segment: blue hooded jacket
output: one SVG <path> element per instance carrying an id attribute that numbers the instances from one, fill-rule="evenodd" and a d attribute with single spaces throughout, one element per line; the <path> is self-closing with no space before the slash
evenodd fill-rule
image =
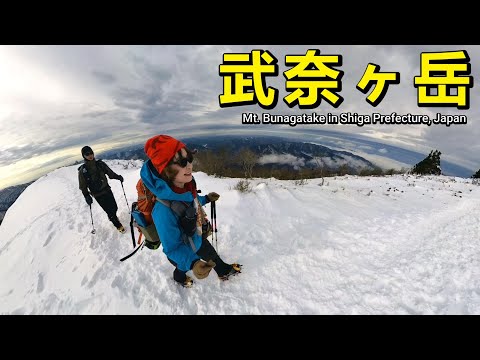
<path id="1" fill-rule="evenodd" d="M 195 248 L 194 249 L 183 241 L 182 231 L 176 214 L 168 207 L 161 203 L 156 202 L 152 212 L 152 217 L 162 244 L 163 251 L 169 259 L 175 262 L 179 270 L 186 271 L 190 270 L 192 262 L 201 258 L 196 254 L 202 243 L 202 236 L 195 233 L 192 238 Z M 192 204 L 194 199 L 193 195 L 190 191 L 182 194 L 175 193 L 165 181 L 157 176 L 149 169 L 148 164 L 152 160 L 147 160 L 142 167 L 140 172 L 140 176 L 145 186 L 159 199 L 172 201 L 173 200 L 186 202 Z M 199 201 L 202 206 L 206 204 L 206 196 L 197 195 Z"/>

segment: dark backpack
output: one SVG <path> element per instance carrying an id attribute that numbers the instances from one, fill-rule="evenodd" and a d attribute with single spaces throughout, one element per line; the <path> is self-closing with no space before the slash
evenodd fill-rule
<path id="1" fill-rule="evenodd" d="M 101 190 L 104 185 L 104 180 L 102 176 L 98 176 L 98 178 L 94 180 L 92 176 L 89 172 L 85 164 L 82 164 L 77 170 L 81 173 L 85 180 L 87 186 L 90 190 L 93 193 L 97 193 Z M 100 160 L 96 160 L 95 164 L 98 170 L 99 170 L 105 173 L 105 170 L 103 161 L 99 159 Z"/>

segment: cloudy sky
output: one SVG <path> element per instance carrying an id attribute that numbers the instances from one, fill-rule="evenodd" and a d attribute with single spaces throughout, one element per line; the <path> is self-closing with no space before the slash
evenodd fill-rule
<path id="1" fill-rule="evenodd" d="M 101 45 L 13 46 L 0 46 L 0 188 L 28 181 L 54 169 L 81 159 L 80 150 L 83 145 L 91 145 L 96 152 L 135 143 L 141 143 L 153 135 L 165 133 L 180 137 L 207 134 L 259 133 L 300 136 L 308 141 L 308 133 L 314 130 L 333 131 L 424 153 L 436 148 L 442 150 L 442 158 L 476 171 L 480 168 L 479 151 L 480 124 L 478 119 L 480 100 L 476 84 L 480 68 L 480 46 L 462 45 L 348 45 L 219 45 L 105 46 Z M 470 58 L 471 72 L 474 82 L 470 91 L 470 109 L 423 107 L 417 106 L 417 90 L 413 84 L 414 76 L 420 76 L 420 56 L 422 52 L 440 52 L 466 50 Z M 266 78 L 267 86 L 279 89 L 279 101 L 275 108 L 267 111 L 257 104 L 220 108 L 219 97 L 224 91 L 223 77 L 218 73 L 225 53 L 249 53 L 256 49 L 269 51 L 278 61 L 279 76 Z M 342 55 L 343 64 L 334 68 L 343 72 L 341 91 L 337 92 L 344 100 L 337 109 L 323 99 L 315 109 L 303 110 L 297 107 L 289 108 L 282 99 L 286 96 L 284 72 L 292 67 L 285 64 L 285 55 L 304 55 L 310 49 L 318 49 L 322 55 Z M 293 127 L 286 125 L 241 125 L 242 113 L 249 112 L 260 114 L 268 112 L 281 115 L 309 113 L 314 111 L 319 114 L 354 112 L 360 114 L 382 113 L 425 114 L 434 117 L 436 113 L 468 116 L 467 125 L 363 125 L 300 125 Z M 377 64 L 382 72 L 400 72 L 400 83 L 390 85 L 382 102 L 374 108 L 366 100 L 367 95 L 356 88 L 369 63 Z"/>

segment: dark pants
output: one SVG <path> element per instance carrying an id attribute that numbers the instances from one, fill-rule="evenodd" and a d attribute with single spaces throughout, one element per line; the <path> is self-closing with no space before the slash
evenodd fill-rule
<path id="1" fill-rule="evenodd" d="M 214 268 L 218 276 L 222 276 L 229 272 L 231 268 L 231 265 L 226 264 L 219 256 L 215 249 L 207 239 L 203 237 L 201 247 L 196 253 L 200 258 L 206 261 L 212 260 L 217 264 Z M 186 272 L 182 271 L 177 268 L 177 264 L 172 260 L 168 258 L 169 262 L 176 267 L 173 274 L 174 280 L 178 281 L 183 283 L 186 279 Z"/>
<path id="2" fill-rule="evenodd" d="M 98 203 L 106 213 L 108 217 L 108 219 L 112 222 L 114 226 L 118 228 L 122 225 L 119 220 L 116 214 L 118 207 L 113 194 L 110 189 L 105 193 L 95 197 L 95 198 Z"/>

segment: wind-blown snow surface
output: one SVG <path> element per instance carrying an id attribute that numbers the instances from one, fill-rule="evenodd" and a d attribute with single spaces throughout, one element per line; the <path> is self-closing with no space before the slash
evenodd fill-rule
<path id="1" fill-rule="evenodd" d="M 77 165 L 58 169 L 41 178 L 27 188 L 8 211 L 0 228 L 0 314 L 480 314 L 480 219 L 480 186 L 472 185 L 471 180 L 441 176 L 421 177 L 398 175 L 383 177 L 346 177 L 326 178 L 322 187 L 320 179 L 312 179 L 301 185 L 295 182 L 272 179 L 253 179 L 253 192 L 241 193 L 233 189 L 239 179 L 217 178 L 199 172 L 194 175 L 203 194 L 214 190 L 222 195 L 217 203 L 218 251 L 226 262 L 238 261 L 245 266 L 243 272 L 225 282 L 219 281 L 213 270 L 208 278 L 196 281 L 191 289 L 180 288 L 172 279 L 173 268 L 161 250 L 153 251 L 145 248 L 123 263 L 118 260 L 133 250 L 131 235 L 118 233 L 95 201 L 92 207 L 96 235 L 91 235 L 92 226 L 89 210 L 78 188 Z M 136 199 L 136 186 L 142 161 L 107 161 L 114 171 L 125 177 L 124 187 L 129 206 Z M 128 228 L 130 215 L 120 181 L 109 180 L 119 207 L 119 218 Z M 204 208 L 210 215 L 210 204 Z"/>

